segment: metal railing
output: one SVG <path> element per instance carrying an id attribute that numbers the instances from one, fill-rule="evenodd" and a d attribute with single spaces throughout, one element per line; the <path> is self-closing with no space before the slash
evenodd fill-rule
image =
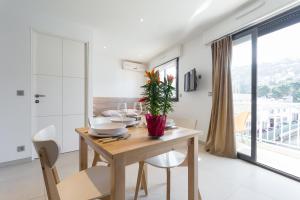
<path id="1" fill-rule="evenodd" d="M 257 115 L 257 131 L 256 129 L 257 137 L 257 141 L 260 142 L 272 144 L 294 149 L 300 150 L 300 103 L 272 102 L 262 102 L 258 101 L 257 108 L 258 108 Z M 250 121 L 251 117 L 249 117 L 245 125 L 245 131 L 239 136 L 245 137 L 250 139 L 251 135 L 251 123 Z M 245 108 L 250 108 L 250 103 L 246 102 L 242 102 L 236 103 L 235 101 L 234 106 L 237 115 L 240 107 L 240 112 L 245 110 Z"/>

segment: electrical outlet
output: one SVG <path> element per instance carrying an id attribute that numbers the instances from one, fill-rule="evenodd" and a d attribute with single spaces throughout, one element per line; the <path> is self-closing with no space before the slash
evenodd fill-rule
<path id="1" fill-rule="evenodd" d="M 20 152 L 25 151 L 25 146 L 24 145 L 22 146 L 17 146 L 17 152 Z"/>
<path id="2" fill-rule="evenodd" d="M 16 94 L 18 95 L 16 96 L 24 96 L 24 90 L 17 90 Z"/>

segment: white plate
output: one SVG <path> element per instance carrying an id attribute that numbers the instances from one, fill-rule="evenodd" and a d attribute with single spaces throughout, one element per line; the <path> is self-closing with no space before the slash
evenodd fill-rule
<path id="1" fill-rule="evenodd" d="M 91 124 L 93 125 L 98 124 L 100 124 L 111 123 L 110 118 L 111 117 L 93 117 L 95 118 L 91 118 L 89 119 Z"/>
<path id="2" fill-rule="evenodd" d="M 112 120 L 110 121 L 120 123 L 126 123 L 135 121 L 135 119 L 133 118 L 126 117 L 122 119 L 123 118 L 115 117 L 110 119 Z"/>
<path id="3" fill-rule="evenodd" d="M 127 128 L 123 128 L 122 130 L 121 128 L 121 131 L 115 133 L 109 134 L 101 134 L 94 132 L 91 128 L 88 133 L 89 133 L 89 135 L 96 137 L 103 138 L 110 137 L 114 137 L 121 136 L 127 133 L 128 131 L 128 129 Z"/>
<path id="4" fill-rule="evenodd" d="M 126 124 L 120 123 L 105 123 L 103 124 L 96 124 L 92 125 L 91 130 L 92 128 L 93 132 L 107 134 L 115 133 L 120 131 L 122 129 L 126 128 Z"/>
<path id="5" fill-rule="evenodd" d="M 134 126 L 140 123 L 140 121 L 131 121 L 133 122 L 129 122 L 125 123 L 127 127 L 132 126 Z"/>
<path id="6" fill-rule="evenodd" d="M 134 118 L 137 117 L 137 114 L 133 113 L 128 113 L 126 116 L 130 118 Z"/>

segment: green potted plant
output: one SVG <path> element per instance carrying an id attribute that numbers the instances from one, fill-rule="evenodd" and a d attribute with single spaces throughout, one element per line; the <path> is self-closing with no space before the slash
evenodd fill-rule
<path id="1" fill-rule="evenodd" d="M 165 77 L 163 82 L 162 80 L 161 82 L 159 72 L 152 68 L 152 71 L 146 71 L 145 76 L 147 80 L 146 84 L 141 87 L 144 89 L 143 96 L 140 100 L 140 102 L 144 102 L 145 108 L 147 112 L 145 116 L 147 123 L 148 132 L 150 137 L 157 138 L 163 136 L 166 122 L 167 114 L 173 110 L 173 106 L 172 95 L 175 89 L 172 85 L 174 78 L 172 75 L 168 75 L 166 79 Z"/>

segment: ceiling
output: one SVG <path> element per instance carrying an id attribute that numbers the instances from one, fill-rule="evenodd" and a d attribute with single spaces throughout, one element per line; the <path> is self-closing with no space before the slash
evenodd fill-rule
<path id="1" fill-rule="evenodd" d="M 128 59 L 146 62 L 159 53 L 187 38 L 192 34 L 195 35 L 195 31 L 198 31 L 214 25 L 219 20 L 233 12 L 251 0 L 228 0 L 224 1 L 216 0 L 26 0 L 26 5 L 31 7 L 35 10 L 44 14 L 56 16 L 73 22 L 92 27 L 98 31 L 94 32 L 97 36 L 97 43 L 103 47 L 103 51 L 113 54 L 121 59 Z"/>

